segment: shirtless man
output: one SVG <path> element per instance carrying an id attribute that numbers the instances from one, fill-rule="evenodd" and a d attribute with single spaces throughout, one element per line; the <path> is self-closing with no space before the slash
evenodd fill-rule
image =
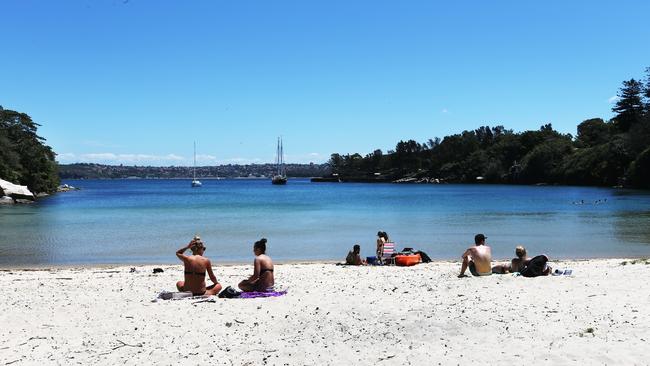
<path id="1" fill-rule="evenodd" d="M 468 268 L 474 276 L 486 276 L 492 274 L 491 259 L 491 248 L 484 243 L 487 237 L 482 234 L 477 234 L 475 237 L 475 246 L 469 248 L 463 253 L 462 258 L 463 260 L 460 273 L 458 277 L 466 277 L 465 272 Z"/>

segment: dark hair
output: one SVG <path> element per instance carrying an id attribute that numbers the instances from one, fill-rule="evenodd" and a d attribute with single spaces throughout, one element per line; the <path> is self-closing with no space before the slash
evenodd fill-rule
<path id="1" fill-rule="evenodd" d="M 389 240 L 388 234 L 384 231 L 383 233 L 382 231 L 382 235 L 384 239 L 388 242 Z"/>
<path id="2" fill-rule="evenodd" d="M 383 237 L 383 232 L 382 231 L 378 231 L 377 234 L 378 237 Z"/>
<path id="3" fill-rule="evenodd" d="M 266 246 L 267 240 L 266 238 L 262 238 L 254 243 L 254 249 L 258 249 L 261 253 L 261 254 L 265 254 L 266 250 Z"/>
<path id="4" fill-rule="evenodd" d="M 484 234 L 478 234 L 476 235 L 475 236 L 475 244 L 478 245 L 485 241 L 487 238 Z"/>
<path id="5" fill-rule="evenodd" d="M 353 252 L 358 253 L 360 252 L 360 245 L 357 244 L 353 246 Z"/>

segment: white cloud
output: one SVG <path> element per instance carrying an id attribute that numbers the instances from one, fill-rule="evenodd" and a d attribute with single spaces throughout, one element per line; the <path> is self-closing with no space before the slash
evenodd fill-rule
<path id="1" fill-rule="evenodd" d="M 212 155 L 204 154 L 197 154 L 196 157 L 197 162 L 215 162 L 217 161 L 217 157 Z"/>
<path id="2" fill-rule="evenodd" d="M 619 99 L 620 98 L 616 95 L 614 96 L 613 96 L 608 99 L 608 103 L 611 104 L 615 104 Z"/>
<path id="3" fill-rule="evenodd" d="M 250 164 L 261 164 L 266 162 L 259 158 L 252 158 L 234 157 L 236 158 L 231 158 L 225 159 L 219 162 L 221 164 L 237 164 L 241 165 Z"/>
<path id="4" fill-rule="evenodd" d="M 76 155 L 73 153 L 60 153 L 62 154 L 57 154 L 57 161 L 63 161 L 72 160 L 74 159 Z"/>

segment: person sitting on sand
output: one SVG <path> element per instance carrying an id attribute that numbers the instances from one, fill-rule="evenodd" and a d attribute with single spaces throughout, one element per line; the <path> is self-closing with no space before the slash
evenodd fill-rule
<path id="1" fill-rule="evenodd" d="M 366 263 L 361 259 L 360 254 L 360 245 L 356 244 L 353 246 L 353 250 L 349 252 L 346 258 L 346 264 L 349 265 L 363 265 Z"/>
<path id="2" fill-rule="evenodd" d="M 218 282 L 213 272 L 211 261 L 203 255 L 206 249 L 199 236 L 195 236 L 188 245 L 180 249 L 176 252 L 176 256 L 184 263 L 184 281 L 178 281 L 176 285 L 178 290 L 182 292 L 191 292 L 195 296 L 207 295 L 208 296 L 217 295 L 220 291 L 222 287 Z M 206 270 L 213 284 L 206 288 L 205 278 Z M 183 253 L 189 248 L 193 254 L 188 256 Z"/>
<path id="3" fill-rule="evenodd" d="M 516 247 L 515 251 L 516 257 L 511 260 L 510 272 L 520 272 L 520 270 L 524 268 L 525 265 L 529 262 L 531 258 L 527 256 L 526 248 L 520 245 Z"/>
<path id="4" fill-rule="evenodd" d="M 491 248 L 484 243 L 487 237 L 482 234 L 477 234 L 475 237 L 475 246 L 469 248 L 463 253 L 462 258 L 463 260 L 460 273 L 458 277 L 466 277 L 465 272 L 468 268 L 473 276 L 486 276 L 492 274 L 491 261 Z"/>
<path id="5" fill-rule="evenodd" d="M 274 281 L 274 272 L 273 274 L 274 267 L 271 258 L 265 254 L 267 239 L 263 238 L 254 243 L 253 250 L 255 255 L 254 264 L 254 273 L 246 280 L 239 283 L 238 287 L 245 292 L 268 292 L 273 291 Z"/>
<path id="6" fill-rule="evenodd" d="M 511 263 L 498 264 L 492 267 L 492 272 L 495 274 L 505 274 L 513 272 L 519 272 L 525 265 L 531 259 L 527 256 L 525 247 L 521 246 L 516 246 L 515 252 L 516 258 L 512 258 Z"/>

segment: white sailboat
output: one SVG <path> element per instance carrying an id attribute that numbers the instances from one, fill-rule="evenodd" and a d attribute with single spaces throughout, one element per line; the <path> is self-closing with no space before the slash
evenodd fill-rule
<path id="1" fill-rule="evenodd" d="M 193 175 L 193 179 L 191 183 L 191 186 L 194 187 L 201 187 L 202 185 L 202 183 L 198 180 L 196 178 L 196 144 L 194 141 L 194 158 Z"/>
<path id="2" fill-rule="evenodd" d="M 284 164 L 283 147 L 282 139 L 279 136 L 278 141 L 276 155 L 276 164 L 277 168 L 276 175 L 272 177 L 272 184 L 277 185 L 283 185 L 287 183 L 287 179 L 286 172 Z"/>

